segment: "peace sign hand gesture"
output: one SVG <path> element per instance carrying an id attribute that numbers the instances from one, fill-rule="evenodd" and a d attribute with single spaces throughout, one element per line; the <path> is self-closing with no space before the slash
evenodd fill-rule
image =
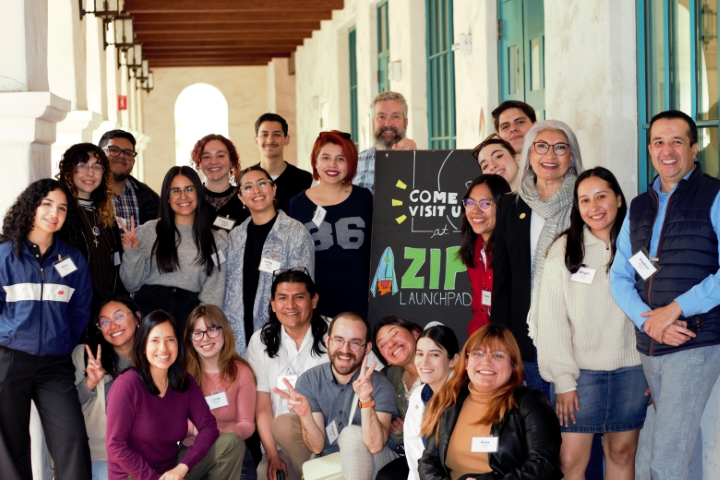
<path id="1" fill-rule="evenodd" d="M 374 371 L 377 362 L 374 362 L 367 368 L 368 356 L 366 355 L 360 368 L 360 374 L 357 380 L 353 382 L 353 389 L 355 393 L 362 402 L 366 402 L 370 401 L 373 388 L 371 381 L 371 376 Z"/>
<path id="2" fill-rule="evenodd" d="M 105 374 L 105 371 L 101 362 L 101 345 L 98 345 L 97 353 L 97 357 L 94 357 L 89 346 L 86 344 L 85 346 L 88 357 L 88 361 L 86 369 L 87 378 L 86 383 L 88 389 L 92 391 L 103 378 Z"/>
<path id="3" fill-rule="evenodd" d="M 276 387 L 272 389 L 276 394 L 285 399 L 288 400 L 288 406 L 290 411 L 294 411 L 299 417 L 303 418 L 312 413 L 311 407 L 307 398 L 295 390 L 290 382 L 285 378 L 282 379 L 288 389 L 288 393 Z"/>
<path id="4" fill-rule="evenodd" d="M 131 226 L 129 230 L 128 229 L 122 218 L 118 217 L 118 220 L 123 231 L 121 237 L 121 242 L 124 249 L 135 249 L 140 248 L 140 243 L 137 237 L 135 227 L 134 218 L 135 217 L 131 216 Z"/>

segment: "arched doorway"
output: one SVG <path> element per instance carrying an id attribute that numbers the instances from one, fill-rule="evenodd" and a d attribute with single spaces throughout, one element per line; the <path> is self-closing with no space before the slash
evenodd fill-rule
<path id="1" fill-rule="evenodd" d="M 191 165 L 191 159 L 190 155 L 193 147 L 198 140 L 209 133 L 220 134 L 228 137 L 228 103 L 220 90 L 212 85 L 203 83 L 198 83 L 187 87 L 179 94 L 175 104 L 175 139 L 176 165 Z"/>

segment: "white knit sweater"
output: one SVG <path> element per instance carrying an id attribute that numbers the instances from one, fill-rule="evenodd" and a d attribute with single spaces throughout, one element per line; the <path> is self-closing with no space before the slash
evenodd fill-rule
<path id="1" fill-rule="evenodd" d="M 584 234 L 585 255 L 583 263 L 587 268 L 596 269 L 591 285 L 571 280 L 571 275 L 564 263 L 566 237 L 559 238 L 549 250 L 541 282 L 538 324 L 538 334 L 535 339 L 540 373 L 544 380 L 554 383 L 556 394 L 574 390 L 581 369 L 600 371 L 608 371 L 640 364 L 640 358 L 636 348 L 634 325 L 612 298 L 609 285 L 609 275 L 607 267 L 611 254 L 610 247 L 590 233 L 589 229 L 585 227 Z"/>

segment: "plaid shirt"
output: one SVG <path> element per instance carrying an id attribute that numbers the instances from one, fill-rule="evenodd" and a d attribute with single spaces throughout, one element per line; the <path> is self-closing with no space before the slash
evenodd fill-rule
<path id="1" fill-rule="evenodd" d="M 115 197 L 114 200 L 115 213 L 116 217 L 120 217 L 128 228 L 130 228 L 130 220 L 131 216 L 134 217 L 136 227 L 140 225 L 139 220 L 139 208 L 137 198 L 137 191 L 138 187 L 133 180 L 129 178 L 126 178 L 124 188 L 121 195 Z"/>
<path id="2" fill-rule="evenodd" d="M 360 153 L 358 157 L 358 161 L 357 172 L 353 180 L 353 184 L 358 186 L 368 188 L 374 195 L 374 184 L 375 162 L 375 154 L 376 150 L 374 146 Z"/>

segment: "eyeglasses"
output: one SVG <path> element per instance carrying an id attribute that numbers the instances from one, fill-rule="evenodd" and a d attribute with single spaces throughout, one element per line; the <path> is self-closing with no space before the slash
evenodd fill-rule
<path id="1" fill-rule="evenodd" d="M 569 152 L 569 144 L 563 143 L 549 144 L 543 141 L 533 142 L 533 146 L 535 150 L 538 154 L 543 155 L 547 154 L 551 146 L 556 156 L 562 156 Z"/>
<path id="2" fill-rule="evenodd" d="M 110 327 L 111 323 L 115 322 L 114 323 L 119 326 L 122 326 L 126 324 L 128 315 L 133 315 L 129 312 L 125 313 L 120 313 L 116 314 L 113 318 L 104 318 L 95 324 L 102 331 L 107 331 Z"/>
<path id="3" fill-rule="evenodd" d="M 264 190 L 270 187 L 273 183 L 272 181 L 265 179 L 260 179 L 254 183 L 250 182 L 244 184 L 241 188 L 242 192 L 247 194 L 251 193 L 254 185 L 256 185 L 260 190 Z"/>
<path id="4" fill-rule="evenodd" d="M 90 169 L 93 175 L 102 175 L 106 169 L 100 164 L 96 163 L 90 166 L 86 163 L 78 163 L 75 167 L 76 171 L 83 173 L 87 173 Z"/>
<path id="5" fill-rule="evenodd" d="M 196 194 L 196 190 L 194 186 L 187 186 L 183 188 L 182 189 L 177 187 L 169 189 L 169 195 L 172 197 L 178 197 L 180 196 L 182 192 L 184 192 L 186 196 L 193 196 Z"/>
<path id="6" fill-rule="evenodd" d="M 117 157 L 122 154 L 128 157 L 134 158 L 137 156 L 137 152 L 129 149 L 122 149 L 118 147 L 114 146 L 108 146 L 102 149 L 108 153 L 109 156 L 113 157 Z"/>
<path id="7" fill-rule="evenodd" d="M 349 140 L 353 139 L 350 133 L 343 132 L 337 131 L 333 131 L 331 132 L 320 132 L 318 138 L 321 138 L 329 134 L 335 134 L 339 135 L 345 139 Z"/>
<path id="8" fill-rule="evenodd" d="M 463 199 L 462 203 L 467 210 L 471 210 L 475 208 L 476 204 L 480 209 L 482 211 L 488 211 L 492 205 L 496 203 L 495 201 L 485 200 L 476 201 L 472 199 L 468 198 L 467 199 Z"/>
<path id="9" fill-rule="evenodd" d="M 342 348 L 345 343 L 347 343 L 350 349 L 356 351 L 368 344 L 366 343 L 361 343 L 358 341 L 347 341 L 340 337 L 334 337 L 330 339 L 333 346 L 338 349 Z"/>
<path id="10" fill-rule="evenodd" d="M 198 342 L 202 341 L 207 334 L 208 339 L 213 339 L 218 337 L 221 333 L 222 327 L 217 326 L 215 327 L 211 327 L 206 330 L 195 330 L 191 333 L 191 337 L 193 341 Z"/>
<path id="11" fill-rule="evenodd" d="M 490 360 L 494 362 L 501 362 L 506 360 L 510 356 L 506 352 L 500 351 L 492 352 L 489 355 Z M 482 360 L 486 357 L 486 353 L 482 350 L 472 351 L 467 353 L 469 358 L 471 356 L 477 360 Z"/>
<path id="12" fill-rule="evenodd" d="M 273 271 L 273 277 L 276 277 L 285 273 L 292 272 L 296 272 L 303 273 L 309 276 L 309 273 L 306 267 L 302 266 L 304 267 L 297 267 L 284 269 L 280 269 Z"/>
<path id="13" fill-rule="evenodd" d="M 471 154 L 477 159 L 479 158 L 479 152 L 488 144 L 487 142 L 492 139 L 497 138 L 501 140 L 503 140 L 496 134 L 498 133 L 494 133 L 492 134 L 491 134 L 487 137 L 478 145 L 472 150 Z"/>

